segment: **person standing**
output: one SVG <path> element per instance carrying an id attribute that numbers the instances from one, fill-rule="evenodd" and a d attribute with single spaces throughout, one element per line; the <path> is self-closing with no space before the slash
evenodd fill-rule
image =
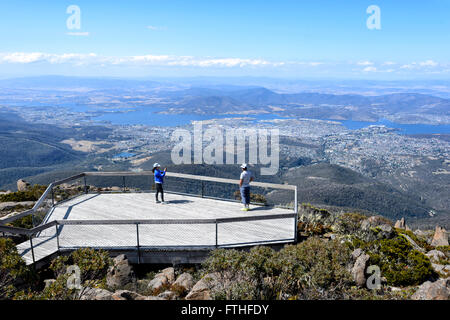
<path id="1" fill-rule="evenodd" d="M 241 210 L 244 211 L 249 211 L 250 209 L 250 184 L 254 179 L 252 174 L 249 170 L 248 172 L 248 167 L 246 163 L 245 163 L 241 165 L 242 172 L 240 176 L 240 181 L 239 183 L 242 202 L 244 206 Z"/>
<path id="2" fill-rule="evenodd" d="M 161 167 L 159 163 L 155 163 L 153 166 L 152 172 L 154 173 L 154 180 L 156 188 L 156 203 L 160 203 L 164 204 L 164 192 L 163 188 L 164 178 L 166 174 L 167 170 L 165 167 L 164 171 L 159 170 Z M 160 192 L 161 194 L 161 201 L 159 201 L 158 196 Z"/>

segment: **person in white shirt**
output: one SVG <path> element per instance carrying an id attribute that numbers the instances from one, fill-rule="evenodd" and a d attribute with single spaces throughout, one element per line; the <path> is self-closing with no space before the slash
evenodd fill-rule
<path id="1" fill-rule="evenodd" d="M 240 209 L 243 211 L 249 211 L 250 209 L 250 183 L 255 179 L 250 171 L 248 171 L 248 167 L 246 163 L 245 163 L 241 165 L 242 172 L 240 176 L 240 183 L 239 181 L 241 197 L 244 208 Z"/>

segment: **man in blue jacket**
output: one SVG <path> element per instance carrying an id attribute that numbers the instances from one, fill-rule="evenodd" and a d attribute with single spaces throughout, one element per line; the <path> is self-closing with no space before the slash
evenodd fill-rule
<path id="1" fill-rule="evenodd" d="M 160 168 L 161 167 L 159 163 L 155 163 L 153 166 L 152 172 L 154 173 L 154 178 L 156 189 L 156 203 L 160 203 L 164 204 L 164 193 L 163 188 L 164 178 L 166 174 L 167 168 L 164 169 L 164 171 L 161 171 Z M 161 194 L 161 202 L 159 201 L 158 196 L 160 192 Z"/>

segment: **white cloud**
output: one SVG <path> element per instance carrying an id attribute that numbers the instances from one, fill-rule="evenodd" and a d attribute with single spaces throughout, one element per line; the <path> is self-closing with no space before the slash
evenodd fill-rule
<path id="1" fill-rule="evenodd" d="M 69 63 L 77 65 L 84 64 L 100 64 L 123 65 L 131 64 L 132 65 L 147 65 L 170 66 L 212 67 L 224 67 L 228 68 L 237 67 L 275 67 L 284 65 L 284 62 L 274 62 L 262 59 L 223 58 L 203 58 L 188 56 L 152 55 L 143 55 L 119 57 L 103 56 L 99 56 L 93 53 L 87 54 L 78 54 L 68 53 L 64 54 L 30 53 L 18 52 L 20 53 L 0 53 L 0 63 L 15 63 L 24 64 L 38 62 L 46 62 L 52 64 L 58 64 Z"/>
<path id="2" fill-rule="evenodd" d="M 367 67 L 362 70 L 365 72 L 376 72 L 377 70 L 377 68 L 373 67 Z"/>
<path id="3" fill-rule="evenodd" d="M 361 61 L 356 63 L 358 64 L 356 65 L 365 66 L 370 66 L 374 64 L 373 62 L 367 61 Z"/>
<path id="4" fill-rule="evenodd" d="M 437 63 L 432 60 L 426 60 L 428 61 L 420 62 L 419 65 L 421 66 L 430 67 L 434 67 L 438 65 L 438 63 Z"/>
<path id="5" fill-rule="evenodd" d="M 167 27 L 155 26 L 150 25 L 146 27 L 148 29 L 154 31 L 158 31 L 167 30 Z"/>

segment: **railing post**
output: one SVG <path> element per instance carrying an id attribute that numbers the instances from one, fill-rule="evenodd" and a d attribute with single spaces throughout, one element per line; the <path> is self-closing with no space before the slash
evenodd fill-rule
<path id="1" fill-rule="evenodd" d="M 123 178 L 123 187 L 122 188 L 124 193 L 125 191 L 126 186 L 125 181 L 125 176 L 121 177 Z"/>
<path id="2" fill-rule="evenodd" d="M 55 226 L 56 228 L 57 247 L 58 252 L 60 249 L 59 236 L 59 232 L 58 223 L 57 222 Z"/>
<path id="3" fill-rule="evenodd" d="M 215 247 L 218 248 L 218 222 L 216 219 L 215 224 L 215 233 L 216 237 L 215 242 Z"/>
<path id="4" fill-rule="evenodd" d="M 53 208 L 55 204 L 54 201 L 54 190 L 52 185 L 51 192 L 52 206 Z"/>
<path id="5" fill-rule="evenodd" d="M 294 205 L 295 218 L 294 221 L 295 225 L 294 228 L 295 236 L 294 234 L 295 243 L 297 243 L 298 239 L 298 197 L 297 186 L 295 186 Z"/>
<path id="6" fill-rule="evenodd" d="M 202 179 L 201 184 L 201 198 L 204 198 L 204 182 Z"/>
<path id="7" fill-rule="evenodd" d="M 140 250 L 139 233 L 139 223 L 136 223 L 136 227 L 137 243 L 137 252 L 138 260 L 138 264 L 140 264 Z"/>
<path id="8" fill-rule="evenodd" d="M 87 185 L 86 176 L 82 177 L 84 178 L 84 190 L 85 194 L 89 194 L 88 193 Z"/>
<path id="9" fill-rule="evenodd" d="M 32 235 L 30 234 L 29 238 L 31 249 L 32 254 L 33 264 L 35 264 L 35 258 L 33 244 L 32 239 Z"/>

